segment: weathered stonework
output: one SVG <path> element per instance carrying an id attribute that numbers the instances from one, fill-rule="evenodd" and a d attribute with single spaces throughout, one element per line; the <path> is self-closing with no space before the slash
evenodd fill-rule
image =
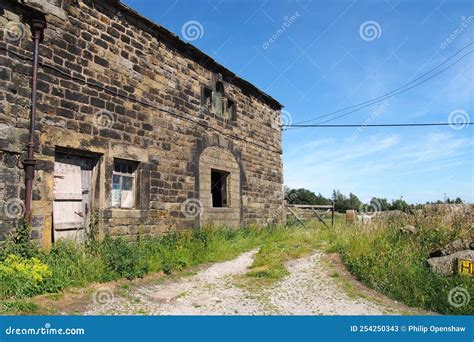
<path id="1" fill-rule="evenodd" d="M 233 226 L 265 223 L 283 218 L 282 174 L 280 114 L 281 104 L 162 27 L 152 23 L 117 1 L 67 1 L 62 8 L 59 1 L 35 1 L 23 2 L 0 0 L 2 9 L 0 16 L 0 202 L 24 200 L 24 175 L 22 161 L 25 157 L 30 111 L 32 42 L 28 19 L 35 10 L 45 13 L 47 27 L 40 49 L 35 157 L 37 161 L 33 197 L 33 237 L 46 246 L 54 240 L 53 210 L 56 193 L 58 153 L 76 156 L 92 161 L 90 192 L 84 190 L 90 197 L 90 208 L 79 215 L 89 215 L 99 225 L 100 233 L 133 237 L 137 235 L 155 235 L 171 229 L 184 229 L 206 224 L 221 224 Z M 113 188 L 114 160 L 134 161 L 134 205 L 130 208 L 114 208 Z M 229 173 L 228 207 L 214 208 L 210 196 L 210 171 L 212 167 Z M 223 87 L 223 101 L 228 107 L 227 116 L 219 117 L 207 102 L 205 89 L 211 93 L 214 102 L 218 81 Z M 21 215 L 6 215 L 4 210 L 0 218 L 0 240 L 17 225 Z M 196 200 L 201 207 L 197 215 L 187 215 L 181 206 L 188 200 Z M 20 39 L 12 40 L 6 29 L 15 26 L 23 30 Z"/>
<path id="2" fill-rule="evenodd" d="M 199 163 L 199 183 L 201 206 L 202 206 L 200 216 L 201 224 L 208 225 L 226 225 L 234 227 L 241 225 L 241 210 L 242 206 L 240 188 L 241 190 L 240 167 L 233 154 L 226 149 L 221 147 L 208 147 L 201 153 Z M 209 190 L 211 187 L 211 169 L 217 169 L 228 172 L 229 176 L 227 180 L 228 194 L 228 207 L 222 208 L 213 208 L 211 194 Z"/>

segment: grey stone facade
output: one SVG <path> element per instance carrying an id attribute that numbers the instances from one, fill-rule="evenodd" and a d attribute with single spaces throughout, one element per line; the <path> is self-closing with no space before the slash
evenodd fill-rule
<path id="1" fill-rule="evenodd" d="M 281 104 L 165 29 L 149 21 L 117 1 L 35 1 L 23 2 L 0 0 L 0 49 L 0 200 L 3 210 L 0 219 L 0 235 L 2 239 L 21 221 L 22 201 L 24 197 L 24 174 L 22 162 L 25 156 L 30 108 L 32 43 L 28 19 L 34 11 L 45 13 L 47 27 L 40 49 L 35 156 L 37 160 L 33 197 L 33 237 L 46 246 L 55 240 L 55 225 L 60 220 L 70 221 L 67 210 L 85 199 L 72 198 L 76 190 L 69 179 L 82 179 L 82 194 L 88 198 L 85 211 L 75 212 L 74 220 L 84 220 L 85 224 L 95 221 L 101 233 L 131 237 L 158 234 L 171 229 L 183 229 L 209 224 L 234 226 L 278 222 L 283 218 L 283 203 L 280 114 Z M 87 168 L 82 167 L 84 159 L 89 163 Z M 74 157 L 64 161 L 64 155 Z"/>

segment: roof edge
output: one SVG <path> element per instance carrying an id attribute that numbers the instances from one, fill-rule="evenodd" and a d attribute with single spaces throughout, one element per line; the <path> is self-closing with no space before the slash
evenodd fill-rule
<path id="1" fill-rule="evenodd" d="M 281 110 L 284 106 L 268 94 L 258 88 L 247 80 L 241 78 L 195 46 L 184 41 L 177 35 L 160 25 L 154 22 L 123 3 L 119 0 L 104 0 L 104 1 L 117 7 L 118 10 L 126 13 L 138 21 L 144 22 L 145 26 L 149 27 L 154 31 L 160 34 L 159 39 L 164 39 L 169 41 L 175 43 L 177 49 L 181 54 L 194 60 L 203 67 L 218 73 L 222 74 L 224 80 L 239 87 L 244 91 L 257 96 L 261 100 L 276 110 Z"/>

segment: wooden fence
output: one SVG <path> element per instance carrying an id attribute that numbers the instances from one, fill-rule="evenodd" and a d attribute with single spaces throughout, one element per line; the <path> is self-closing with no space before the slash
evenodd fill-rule
<path id="1" fill-rule="evenodd" d="M 329 219 L 328 215 L 330 214 L 331 226 L 334 226 L 334 220 L 335 208 L 334 203 L 330 205 L 305 205 L 289 204 L 285 204 L 287 213 L 287 222 L 289 217 L 293 217 L 299 224 L 303 225 L 305 220 L 309 220 L 315 218 L 327 227 L 329 227 L 325 220 Z"/>

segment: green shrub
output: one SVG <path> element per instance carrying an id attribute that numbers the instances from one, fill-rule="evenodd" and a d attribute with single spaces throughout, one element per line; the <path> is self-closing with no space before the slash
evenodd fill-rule
<path id="1" fill-rule="evenodd" d="M 132 279 L 137 277 L 141 277 L 148 273 L 161 271 L 168 274 L 202 263 L 230 259 L 245 251 L 257 246 L 270 236 L 269 231 L 259 228 L 244 228 L 234 229 L 214 227 L 182 232 L 171 232 L 159 237 L 143 239 L 133 243 L 127 242 L 121 238 L 113 238 L 107 237 L 103 240 L 89 240 L 84 246 L 71 241 L 60 240 L 53 245 L 49 252 L 43 252 L 39 250 L 32 244 L 24 239 L 17 239 L 17 235 L 24 238 L 25 232 L 19 233 L 0 248 L 0 260 L 4 260 L 11 254 L 30 260 L 34 257 L 46 265 L 51 272 L 51 276 L 47 277 L 34 286 L 27 286 L 27 282 L 22 281 L 21 274 L 14 278 L 0 279 L 3 292 L 0 292 L 0 299 L 8 298 L 16 296 L 27 296 L 43 293 L 56 292 L 68 287 L 82 286 L 94 282 L 104 282 L 124 278 Z M 20 287 L 24 284 L 25 288 Z"/>
<path id="2" fill-rule="evenodd" d="M 120 238 L 114 239 L 110 238 L 106 238 L 100 248 L 100 254 L 103 259 L 108 270 L 117 276 L 117 278 L 123 277 L 128 279 L 132 279 L 138 277 L 143 277 L 148 271 L 148 266 L 145 259 L 141 257 L 140 249 L 137 243 L 127 243 L 124 239 Z"/>
<path id="3" fill-rule="evenodd" d="M 3 298 L 14 296 L 20 298 L 34 295 L 40 293 L 41 289 L 40 285 L 47 279 L 52 276 L 52 273 L 48 266 L 35 257 L 29 259 L 16 255 L 9 255 L 4 261 L 0 263 L 0 297 Z"/>
<path id="4" fill-rule="evenodd" d="M 1 245 L 0 252 L 0 261 L 5 260 L 8 256 L 13 255 L 18 255 L 27 258 L 38 257 L 41 253 L 37 247 L 30 239 L 30 233 L 31 229 L 28 225 L 24 225 L 17 228 L 12 235 L 8 236 L 8 239 Z"/>
<path id="5" fill-rule="evenodd" d="M 449 290 L 461 286 L 474 295 L 474 285 L 470 277 L 441 277 L 431 272 L 426 263 L 429 252 L 443 246 L 457 237 L 474 233 L 465 219 L 456 216 L 450 220 L 435 214 L 419 214 L 392 216 L 365 226 L 352 225 L 347 226 L 336 216 L 336 227 L 327 229 L 318 224 L 314 227 L 249 227 L 234 229 L 222 227 L 212 227 L 183 232 L 171 232 L 159 237 L 144 239 L 131 243 L 119 238 L 108 237 L 101 241 L 91 241 L 83 246 L 70 241 L 57 241 L 48 252 L 41 252 L 27 241 L 12 240 L 3 245 L 0 251 L 0 290 L 0 299 L 27 297 L 42 293 L 55 292 L 68 287 L 85 285 L 92 282 L 104 282 L 124 277 L 130 279 L 141 277 L 150 272 L 162 272 L 169 274 L 199 264 L 231 259 L 243 252 L 260 247 L 247 276 L 257 281 L 273 282 L 287 275 L 284 261 L 302 256 L 318 246 L 323 241 L 329 241 L 329 250 L 339 252 L 346 267 L 365 284 L 393 298 L 409 305 L 449 314 L 474 314 L 474 300 L 464 307 L 454 307 L 447 301 Z M 416 234 L 401 233 L 399 227 L 411 223 L 419 229 Z"/>

